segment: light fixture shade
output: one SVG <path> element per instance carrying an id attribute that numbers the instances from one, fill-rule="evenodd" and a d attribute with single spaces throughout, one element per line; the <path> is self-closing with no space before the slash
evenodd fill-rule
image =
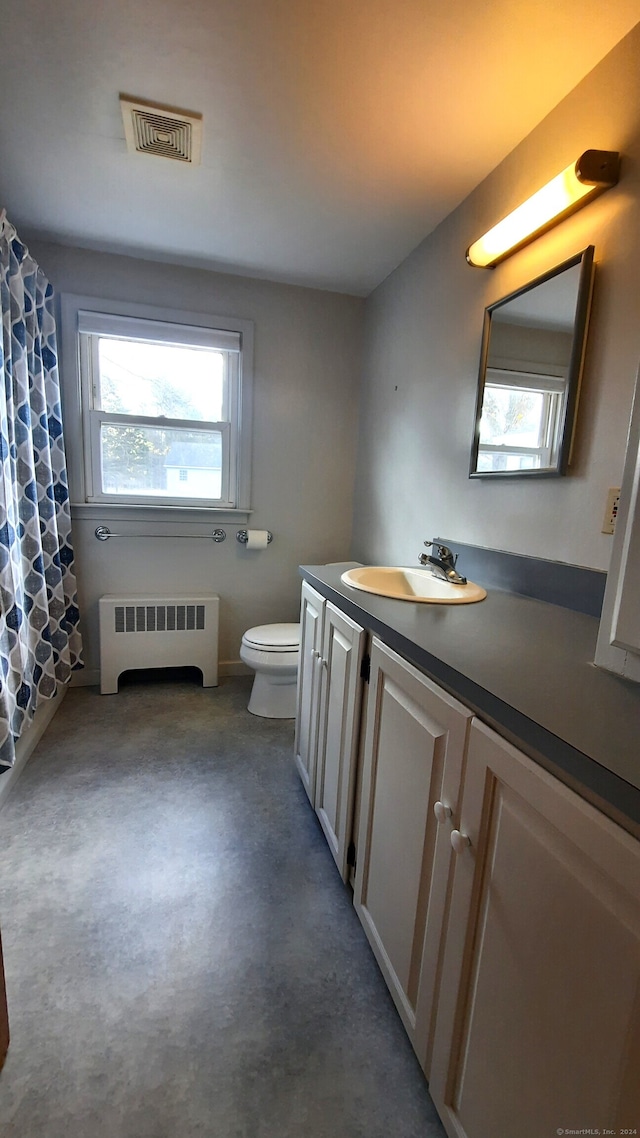
<path id="1" fill-rule="evenodd" d="M 620 161 L 618 152 L 589 150 L 564 170 L 470 246 L 466 254 L 469 264 L 479 267 L 492 267 L 532 240 L 606 189 L 618 183 Z"/>

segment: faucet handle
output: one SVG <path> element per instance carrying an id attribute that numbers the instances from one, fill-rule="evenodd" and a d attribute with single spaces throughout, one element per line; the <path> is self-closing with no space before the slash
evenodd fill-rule
<path id="1" fill-rule="evenodd" d="M 445 545 L 432 541 L 424 541 L 424 545 L 427 547 L 432 547 L 437 545 L 438 556 L 443 560 L 449 560 L 451 564 L 455 567 L 459 555 L 454 555 L 452 551 Z"/>

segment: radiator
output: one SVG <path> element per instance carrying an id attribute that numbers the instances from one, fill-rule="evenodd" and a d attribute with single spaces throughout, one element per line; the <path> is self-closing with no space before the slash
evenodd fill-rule
<path id="1" fill-rule="evenodd" d="M 130 669 L 193 666 L 201 670 L 205 688 L 218 684 L 218 639 L 219 597 L 215 595 L 195 597 L 151 597 L 106 595 L 99 599 L 100 659 L 100 685 L 102 694 L 117 693 L 119 674 Z"/>

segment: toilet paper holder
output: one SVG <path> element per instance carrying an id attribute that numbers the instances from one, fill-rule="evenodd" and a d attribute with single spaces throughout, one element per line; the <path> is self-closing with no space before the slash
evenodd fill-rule
<path id="1" fill-rule="evenodd" d="M 248 531 L 245 529 L 239 529 L 236 534 L 236 540 L 240 543 L 246 545 L 248 541 Z M 273 540 L 273 535 L 271 531 L 267 531 L 267 544 L 270 544 Z"/>

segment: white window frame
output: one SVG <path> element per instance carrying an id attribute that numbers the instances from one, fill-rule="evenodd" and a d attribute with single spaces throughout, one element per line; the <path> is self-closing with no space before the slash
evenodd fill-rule
<path id="1" fill-rule="evenodd" d="M 566 399 L 566 375 L 542 373 L 507 369 L 503 367 L 487 367 L 486 372 L 485 386 L 519 388 L 544 395 L 543 416 L 540 428 L 541 444 L 537 447 L 515 445 L 498 445 L 479 442 L 478 455 L 495 453 L 518 456 L 533 456 L 539 458 L 539 466 L 533 469 L 548 469 L 557 459 L 557 455 L 552 454 L 553 443 L 557 438 L 557 427 Z"/>
<path id="2" fill-rule="evenodd" d="M 247 518 L 250 511 L 253 323 L 249 321 L 64 294 L 61 298 L 61 338 L 66 431 L 71 500 L 75 508 L 104 507 L 116 510 L 167 510 L 173 515 L 179 510 L 190 516 L 198 511 L 218 516 L 225 514 L 238 519 Z M 97 344 L 99 334 L 202 347 L 217 347 L 229 352 L 228 405 L 223 409 L 224 421 L 219 423 L 168 419 L 160 420 L 164 426 L 182 429 L 220 430 L 226 438 L 222 449 L 228 460 L 223 465 L 221 499 L 211 499 L 162 496 L 104 494 L 101 489 L 100 431 L 103 422 L 157 427 L 159 418 L 107 413 L 94 406 L 94 377 L 97 373 Z"/>

